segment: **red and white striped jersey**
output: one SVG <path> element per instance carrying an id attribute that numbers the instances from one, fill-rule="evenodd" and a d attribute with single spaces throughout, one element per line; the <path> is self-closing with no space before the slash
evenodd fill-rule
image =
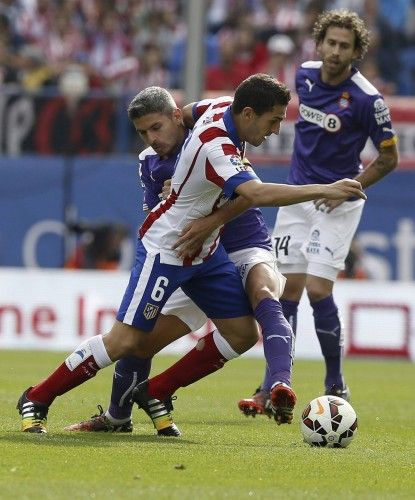
<path id="1" fill-rule="evenodd" d="M 242 163 L 243 146 L 237 133 L 230 109 L 232 98 L 224 97 L 208 101 L 201 101 L 198 105 L 200 112 L 202 105 L 207 107 L 183 145 L 172 179 L 172 191 L 169 197 L 160 203 L 150 212 L 139 231 L 142 242 L 148 252 L 154 254 L 160 254 L 160 262 L 179 266 L 201 264 L 216 250 L 219 243 L 219 229 L 214 232 L 204 243 L 197 256 L 192 259 L 179 259 L 172 247 L 177 240 L 181 231 L 188 222 L 209 215 L 234 195 L 234 191 L 237 186 L 250 180 L 258 179 L 251 167 Z"/>

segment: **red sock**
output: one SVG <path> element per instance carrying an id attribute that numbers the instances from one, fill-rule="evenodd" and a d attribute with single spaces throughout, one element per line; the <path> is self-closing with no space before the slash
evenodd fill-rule
<path id="1" fill-rule="evenodd" d="M 196 346 L 186 355 L 168 369 L 151 379 L 150 378 L 148 391 L 150 395 L 162 401 L 174 393 L 178 388 L 187 386 L 223 367 L 227 360 L 223 356 L 219 351 L 216 346 L 213 339 L 213 333 L 210 333 L 199 340 Z"/>
<path id="2" fill-rule="evenodd" d="M 90 356 L 84 360 L 72 371 L 67 366 L 64 361 L 51 375 L 39 384 L 30 389 L 27 395 L 29 399 L 39 403 L 45 404 L 49 406 L 53 402 L 56 397 L 65 393 L 89 379 L 95 376 L 99 368 L 93 356 Z"/>

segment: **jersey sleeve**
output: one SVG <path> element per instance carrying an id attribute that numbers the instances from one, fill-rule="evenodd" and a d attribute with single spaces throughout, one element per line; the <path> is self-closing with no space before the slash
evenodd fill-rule
<path id="1" fill-rule="evenodd" d="M 147 211 L 150 210 L 160 202 L 159 192 L 155 188 L 156 184 L 152 181 L 148 166 L 145 160 L 140 159 L 139 164 L 139 175 L 141 184 L 143 191 L 143 211 Z"/>
<path id="2" fill-rule="evenodd" d="M 218 142 L 213 145 L 209 145 L 207 153 L 206 164 L 206 178 L 222 189 L 226 197 L 232 197 L 237 186 L 250 180 L 259 180 L 248 161 L 244 163 L 235 145 L 230 142 Z"/>
<path id="3" fill-rule="evenodd" d="M 193 118 L 196 123 L 199 118 L 204 114 L 209 107 L 218 108 L 223 108 L 230 105 L 234 99 L 229 96 L 224 96 L 214 99 L 205 99 L 195 103 L 192 109 Z"/>
<path id="4" fill-rule="evenodd" d="M 377 95 L 369 96 L 364 106 L 362 106 L 362 112 L 363 114 L 361 118 L 363 123 L 366 128 L 367 135 L 370 137 L 374 145 L 378 150 L 382 147 L 390 146 L 397 143 L 397 136 L 392 125 L 389 109 L 384 100 L 382 95 L 378 94 Z"/>

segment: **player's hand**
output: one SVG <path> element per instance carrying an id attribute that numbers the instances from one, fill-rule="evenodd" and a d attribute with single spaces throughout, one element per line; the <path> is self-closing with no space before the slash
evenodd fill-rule
<path id="1" fill-rule="evenodd" d="M 179 238 L 173 246 L 172 249 L 176 250 L 178 258 L 190 258 L 195 256 L 199 253 L 204 242 L 216 228 L 212 223 L 210 217 L 206 217 L 189 222 L 185 227 L 184 227 L 180 234 Z"/>
<path id="2" fill-rule="evenodd" d="M 345 178 L 325 186 L 325 195 L 322 199 L 343 201 L 348 198 L 357 197 L 366 200 L 367 198 L 363 190 L 360 182 L 352 179 Z"/>
<path id="3" fill-rule="evenodd" d="M 171 179 L 167 179 L 169 180 L 164 181 L 161 194 L 162 194 L 162 199 L 165 200 L 170 195 L 171 191 Z"/>
<path id="4" fill-rule="evenodd" d="M 328 213 L 332 212 L 335 208 L 339 206 L 349 198 L 345 197 L 343 199 L 331 200 L 326 198 L 322 198 L 314 201 L 314 203 L 316 210 L 326 213 Z"/>

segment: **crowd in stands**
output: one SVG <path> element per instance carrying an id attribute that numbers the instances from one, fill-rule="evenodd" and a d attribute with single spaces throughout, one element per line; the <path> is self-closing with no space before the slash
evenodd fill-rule
<path id="1" fill-rule="evenodd" d="M 82 88 L 90 90 L 102 89 L 112 93 L 135 93 L 149 85 L 157 85 L 173 89 L 183 87 L 183 81 L 187 35 L 186 13 L 189 0 L 0 0 L 0 86 L 9 85 L 32 92 L 47 87 L 59 87 L 69 75 L 75 76 Z M 205 90 L 233 90 L 241 80 L 254 72 L 263 71 L 279 78 L 292 88 L 295 68 L 302 61 L 315 58 L 311 28 L 318 14 L 326 9 L 347 8 L 357 11 L 368 23 L 371 33 L 371 49 L 359 68 L 383 94 L 415 95 L 415 0 L 206 0 L 206 63 Z"/>

